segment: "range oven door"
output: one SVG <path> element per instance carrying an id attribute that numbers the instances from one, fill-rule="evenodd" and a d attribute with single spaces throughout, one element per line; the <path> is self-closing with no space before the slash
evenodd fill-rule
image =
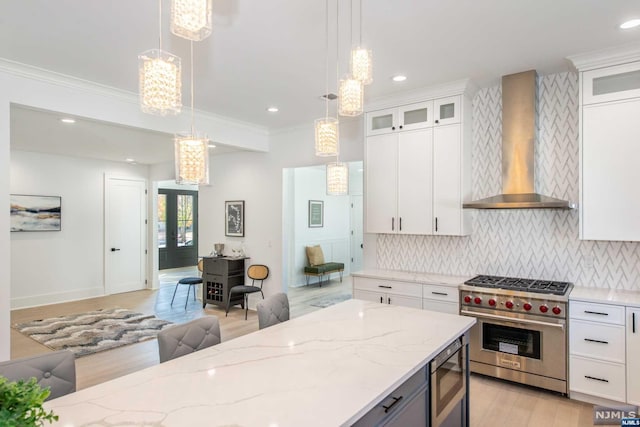
<path id="1" fill-rule="evenodd" d="M 513 370 L 562 380 L 566 380 L 566 366 L 567 365 L 565 319 L 538 320 L 517 318 L 509 318 L 497 315 L 472 312 L 463 312 L 463 314 L 476 317 L 477 323 L 472 327 L 470 337 L 470 360 L 476 362 Z"/>

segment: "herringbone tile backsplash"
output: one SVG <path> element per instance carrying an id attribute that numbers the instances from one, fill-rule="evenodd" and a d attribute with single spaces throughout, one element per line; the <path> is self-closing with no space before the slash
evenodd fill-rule
<path id="1" fill-rule="evenodd" d="M 379 268 L 410 271 L 462 275 L 485 274 L 555 280 L 570 281 L 579 286 L 640 290 L 640 243 L 630 242 L 581 241 L 578 237 L 578 210 L 517 210 L 477 210 L 473 212 L 473 233 L 466 237 L 379 235 L 377 239 L 377 263 Z M 536 148 L 536 188 L 539 193 L 577 202 L 579 195 L 578 78 L 576 73 L 561 73 L 539 78 L 539 136 Z M 472 172 L 474 200 L 501 193 L 501 87 L 497 86 L 480 90 L 473 99 L 473 149 Z"/>

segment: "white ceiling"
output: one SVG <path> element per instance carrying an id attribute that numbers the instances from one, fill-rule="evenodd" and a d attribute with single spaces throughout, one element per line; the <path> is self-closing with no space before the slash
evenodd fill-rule
<path id="1" fill-rule="evenodd" d="M 362 39 L 374 54 L 374 83 L 366 88 L 366 100 L 470 77 L 480 87 L 496 84 L 501 75 L 532 69 L 544 74 L 567 70 L 569 55 L 640 41 L 640 28 L 624 31 L 617 28 L 621 22 L 640 15 L 640 2 L 633 0 L 363 0 Z M 325 0 L 214 0 L 214 30 L 211 37 L 195 44 L 195 108 L 274 129 L 308 123 L 325 114 L 323 104 L 318 97 L 325 92 Z M 118 1 L 92 0 L 2 0 L 0 4 L 0 57 L 137 93 L 137 54 L 158 46 L 158 2 L 154 0 Z M 183 103 L 188 105 L 189 43 L 170 34 L 168 22 L 169 0 L 163 0 L 163 48 L 181 57 L 183 62 Z M 348 44 L 350 0 L 339 0 L 340 74 L 345 70 Z M 389 79 L 396 73 L 406 74 L 409 80 L 398 85 Z M 331 64 L 329 91 L 336 91 L 335 65 Z M 331 63 L 335 57 L 335 32 L 332 27 L 330 45 Z M 335 0 L 330 0 L 331 26 L 335 27 Z M 265 112 L 269 105 L 277 105 L 281 110 L 276 114 Z M 352 0 L 356 19 L 360 0 Z M 357 37 L 357 21 L 353 33 Z"/>

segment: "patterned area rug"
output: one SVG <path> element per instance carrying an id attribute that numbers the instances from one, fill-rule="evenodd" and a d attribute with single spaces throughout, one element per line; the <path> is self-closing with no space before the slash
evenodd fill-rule
<path id="1" fill-rule="evenodd" d="M 310 300 L 309 305 L 316 307 L 324 308 L 338 303 L 353 298 L 348 294 L 339 294 L 337 295 L 325 296 Z"/>
<path id="2" fill-rule="evenodd" d="M 114 308 L 60 317 L 38 320 L 14 325 L 14 329 L 54 350 L 68 349 L 74 353 L 76 357 L 80 357 L 110 349 L 155 338 L 160 330 L 171 324 L 171 322 L 159 319 L 152 315 L 147 315 L 120 308 Z"/>

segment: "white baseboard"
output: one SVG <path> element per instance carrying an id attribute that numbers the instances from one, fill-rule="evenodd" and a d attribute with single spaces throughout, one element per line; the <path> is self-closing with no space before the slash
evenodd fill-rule
<path id="1" fill-rule="evenodd" d="M 34 295 L 26 297 L 12 298 L 10 304 L 11 310 L 18 309 L 35 307 L 59 303 L 81 300 L 105 295 L 103 287 L 95 287 L 94 288 L 78 289 L 78 290 L 55 293 L 48 294 Z"/>

